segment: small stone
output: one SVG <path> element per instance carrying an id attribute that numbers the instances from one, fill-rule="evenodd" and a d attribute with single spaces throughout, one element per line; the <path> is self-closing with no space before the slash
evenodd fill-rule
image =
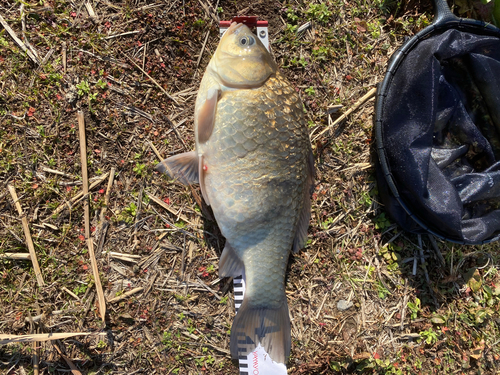
<path id="1" fill-rule="evenodd" d="M 345 311 L 352 307 L 354 303 L 343 300 L 342 299 L 337 302 L 337 309 L 340 311 Z"/>

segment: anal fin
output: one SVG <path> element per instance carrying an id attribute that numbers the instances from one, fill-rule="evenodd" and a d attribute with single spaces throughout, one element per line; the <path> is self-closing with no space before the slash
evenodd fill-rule
<path id="1" fill-rule="evenodd" d="M 230 277 L 236 277 L 244 275 L 244 265 L 242 261 L 238 256 L 235 251 L 227 241 L 219 262 L 219 278 Z"/>

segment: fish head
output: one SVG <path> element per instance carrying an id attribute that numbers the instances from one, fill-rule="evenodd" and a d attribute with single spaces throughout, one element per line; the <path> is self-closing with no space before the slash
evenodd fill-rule
<path id="1" fill-rule="evenodd" d="M 258 37 L 254 35 L 246 25 L 233 22 L 223 36 L 213 57 L 210 63 L 211 68 L 216 72 L 219 77 L 222 84 L 228 87 L 242 89 L 259 87 L 277 70 L 277 66 L 269 52 L 259 39 Z"/>

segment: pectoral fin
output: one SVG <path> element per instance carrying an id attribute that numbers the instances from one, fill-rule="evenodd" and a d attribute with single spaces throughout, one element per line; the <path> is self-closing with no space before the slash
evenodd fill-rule
<path id="1" fill-rule="evenodd" d="M 199 143 L 203 143 L 207 142 L 211 135 L 214 127 L 216 109 L 217 105 L 219 91 L 213 88 L 208 90 L 206 99 L 200 107 L 197 112 L 197 135 Z"/>
<path id="2" fill-rule="evenodd" d="M 164 160 L 155 167 L 157 171 L 168 174 L 172 178 L 176 179 L 183 184 L 187 185 L 199 182 L 199 167 L 200 163 L 199 158 L 195 151 L 191 151 L 170 157 Z"/>

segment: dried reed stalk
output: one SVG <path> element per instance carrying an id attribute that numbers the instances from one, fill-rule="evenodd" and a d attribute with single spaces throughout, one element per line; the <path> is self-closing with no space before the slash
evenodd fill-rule
<path id="1" fill-rule="evenodd" d="M 104 200 L 105 198 L 104 206 L 101 211 L 100 216 L 100 222 L 102 223 L 104 222 L 105 214 L 107 207 L 109 203 L 110 194 L 114 178 L 116 168 L 112 167 L 111 169 L 109 178 L 105 195 Z"/>
<path id="2" fill-rule="evenodd" d="M 18 46 L 28 55 L 35 64 L 39 65 L 40 63 L 39 59 L 28 49 L 24 42 L 19 39 L 16 34 L 1 15 L 0 16 L 0 23 L 5 29 Z"/>
<path id="3" fill-rule="evenodd" d="M 5 345 L 15 343 L 25 343 L 38 341 L 39 342 L 43 342 L 53 340 L 58 340 L 71 337 L 78 336 L 86 336 L 92 333 L 84 333 L 66 332 L 64 333 L 50 333 L 38 334 L 18 335 L 4 334 L 0 334 L 0 345 Z"/>
<path id="4" fill-rule="evenodd" d="M 82 172 L 83 188 L 83 195 L 85 196 L 84 205 L 85 233 L 94 279 L 95 284 L 98 297 L 100 315 L 104 323 L 105 320 L 106 308 L 105 301 L 96 260 L 93 245 L 93 241 L 90 235 L 90 211 L 88 195 L 89 190 L 88 185 L 87 157 L 86 148 L 85 124 L 83 111 L 78 111 L 77 115 L 79 126 L 79 130 L 80 152 Z"/>
<path id="5" fill-rule="evenodd" d="M 109 173 L 110 172 L 107 172 L 99 178 L 99 179 L 92 183 L 88 189 L 90 191 L 101 183 L 108 177 Z M 72 199 L 71 197 L 70 203 L 75 203 L 79 201 L 81 199 L 86 196 L 83 192 L 83 191 L 75 195 Z M 68 203 L 64 203 L 59 206 L 56 209 L 52 214 L 52 215 L 56 215 L 60 213 L 65 207 Z"/>
<path id="6" fill-rule="evenodd" d="M 0 254 L 0 259 L 4 259 L 21 260 L 30 260 L 31 258 L 30 254 L 28 253 L 3 253 L 5 254 Z"/>
<path id="7" fill-rule="evenodd" d="M 160 199 L 153 195 L 147 192 L 145 192 L 148 197 L 153 201 L 171 213 L 179 218 L 185 222 L 194 226 L 199 226 L 186 219 L 188 218 L 181 214 L 178 214 L 175 210 L 171 208 L 164 202 Z"/>
<path id="8" fill-rule="evenodd" d="M 330 125 L 323 130 L 312 139 L 312 141 L 316 140 L 318 138 L 337 124 L 344 120 L 349 115 L 356 110 L 368 100 L 375 96 L 376 90 L 376 88 L 373 88 L 369 91 L 353 105 L 353 106 L 337 119 Z"/>
<path id="9" fill-rule="evenodd" d="M 145 288 L 143 287 L 137 287 L 117 297 L 108 300 L 108 303 L 113 303 L 121 300 L 127 298 L 127 297 L 132 295 L 143 290 Z"/>
<path id="10" fill-rule="evenodd" d="M 32 262 L 36 277 L 39 287 L 43 287 L 45 285 L 36 255 L 26 216 L 23 215 L 23 211 L 21 206 L 16 192 L 14 186 L 9 184 L 8 189 L 11 195 L 15 205 L 18 212 L 21 217 L 22 224 L 29 252 L 30 258 Z"/>
<path id="11" fill-rule="evenodd" d="M 53 344 L 53 346 L 59 354 L 66 362 L 70 368 L 70 369 L 73 374 L 74 375 L 82 375 L 81 373 L 75 365 L 69 358 L 64 355 L 57 345 Z"/>

